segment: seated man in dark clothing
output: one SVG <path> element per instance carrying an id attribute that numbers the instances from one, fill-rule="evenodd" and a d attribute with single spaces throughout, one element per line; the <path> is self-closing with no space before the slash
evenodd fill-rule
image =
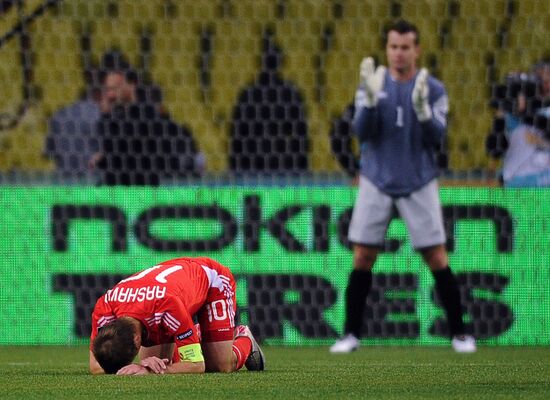
<path id="1" fill-rule="evenodd" d="M 188 128 L 172 121 L 162 106 L 162 94 L 159 88 L 153 85 L 140 84 L 139 74 L 131 68 L 124 56 L 118 52 L 113 52 L 104 58 L 103 66 L 104 70 L 102 82 L 103 91 L 102 100 L 102 114 L 98 124 L 97 132 L 100 151 L 94 156 L 93 165 L 99 169 L 100 184 L 109 185 L 147 185 L 156 186 L 165 181 L 197 176 L 202 169 L 203 161 Z"/>
<path id="2" fill-rule="evenodd" d="M 146 185 L 157 186 L 164 180 L 187 177 L 198 176 L 198 166 L 196 162 L 197 150 L 190 132 L 185 127 L 175 123 L 165 114 L 161 114 L 156 104 L 144 102 L 138 102 L 126 105 L 116 105 L 111 112 L 102 116 L 99 126 L 98 133 L 102 147 L 102 159 L 98 165 L 101 170 L 101 183 L 107 185 Z"/>

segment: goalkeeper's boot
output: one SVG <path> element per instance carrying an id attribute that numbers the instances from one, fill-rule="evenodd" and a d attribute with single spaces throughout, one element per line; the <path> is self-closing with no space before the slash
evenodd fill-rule
<path id="1" fill-rule="evenodd" d="M 240 325 L 235 328 L 235 337 L 243 336 L 249 338 L 251 342 L 252 346 L 250 354 L 246 360 L 245 363 L 246 368 L 251 371 L 263 371 L 265 368 L 265 357 L 260 347 L 256 341 L 253 335 L 248 326 L 244 325 Z"/>
<path id="2" fill-rule="evenodd" d="M 354 351 L 358 349 L 360 345 L 360 341 L 354 334 L 349 333 L 336 341 L 330 348 L 330 353 L 349 353 Z"/>
<path id="3" fill-rule="evenodd" d="M 452 347 L 456 353 L 473 353 L 477 350 L 476 346 L 476 342 L 473 336 L 469 335 L 455 335 L 452 339 Z"/>

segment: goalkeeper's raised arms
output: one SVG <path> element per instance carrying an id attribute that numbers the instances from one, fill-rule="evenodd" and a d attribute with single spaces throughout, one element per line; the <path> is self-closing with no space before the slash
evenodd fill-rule
<path id="1" fill-rule="evenodd" d="M 432 111 L 429 103 L 429 99 L 428 72 L 426 68 L 422 68 L 417 75 L 414 87 L 412 93 L 412 99 L 413 107 L 419 121 L 422 122 L 430 120 L 432 117 Z"/>
<path id="2" fill-rule="evenodd" d="M 375 65 L 373 57 L 368 57 L 363 59 L 360 65 L 360 85 L 364 88 L 365 94 L 365 98 L 364 105 L 369 108 L 377 106 L 378 101 L 378 94 L 383 88 L 386 70 L 386 67 L 381 65 L 375 69 L 374 65 Z"/>

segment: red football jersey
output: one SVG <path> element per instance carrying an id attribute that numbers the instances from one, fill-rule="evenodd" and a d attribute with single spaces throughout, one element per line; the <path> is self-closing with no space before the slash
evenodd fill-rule
<path id="1" fill-rule="evenodd" d="M 142 345 L 146 347 L 166 343 L 176 343 L 176 348 L 199 342 L 199 336 L 194 326 L 192 316 L 201 310 L 204 315 L 203 320 L 212 322 L 217 330 L 228 332 L 234 327 L 235 307 L 235 282 L 233 276 L 228 268 L 211 259 L 204 257 L 180 258 L 169 260 L 135 274 L 121 281 L 97 300 L 92 316 L 91 345 L 100 328 L 119 317 L 128 316 L 139 320 L 147 329 L 147 337 L 142 339 Z"/>

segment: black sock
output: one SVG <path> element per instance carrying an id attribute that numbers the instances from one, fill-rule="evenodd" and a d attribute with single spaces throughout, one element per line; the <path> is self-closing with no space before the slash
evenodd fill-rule
<path id="1" fill-rule="evenodd" d="M 366 304 L 366 299 L 372 285 L 372 271 L 357 270 L 353 270 L 350 275 L 346 292 L 346 320 L 344 328 L 344 332 L 354 334 L 357 338 L 361 338 L 361 333 L 363 322 L 364 311 Z"/>
<path id="2" fill-rule="evenodd" d="M 457 282 L 452 272 L 448 266 L 447 268 L 437 271 L 431 271 L 435 279 L 437 293 L 446 313 L 448 323 L 451 337 L 455 335 L 460 335 L 465 333 L 465 328 L 462 316 L 462 311 L 460 290 Z"/>

